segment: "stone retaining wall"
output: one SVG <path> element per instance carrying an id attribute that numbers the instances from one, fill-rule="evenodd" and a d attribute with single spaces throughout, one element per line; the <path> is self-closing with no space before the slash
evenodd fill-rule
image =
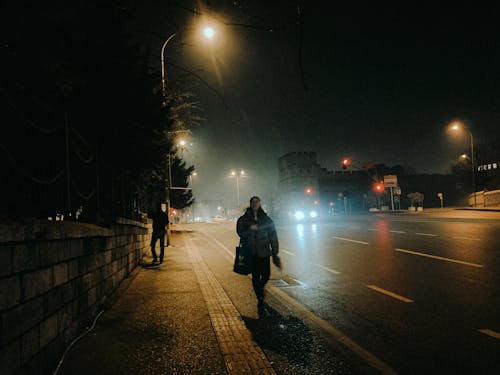
<path id="1" fill-rule="evenodd" d="M 14 223 L 0 222 L 0 374 L 22 373 L 43 374 L 51 373 L 68 344 L 72 341 L 92 322 L 112 293 L 137 265 L 149 247 L 150 235 L 150 225 L 121 219 L 109 229 L 89 224 L 32 220 Z"/>

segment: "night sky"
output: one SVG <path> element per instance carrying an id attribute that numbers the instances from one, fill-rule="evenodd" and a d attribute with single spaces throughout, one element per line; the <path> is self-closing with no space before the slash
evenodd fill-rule
<path id="1" fill-rule="evenodd" d="M 227 177 L 232 169 L 244 169 L 250 177 L 241 183 L 242 198 L 257 193 L 267 199 L 277 184 L 277 158 L 290 151 L 317 151 L 321 165 L 329 169 L 339 169 L 341 156 L 349 156 L 355 164 L 381 163 L 411 167 L 420 173 L 446 173 L 459 154 L 467 150 L 468 137 L 447 134 L 445 126 L 454 120 L 464 120 L 480 143 L 500 137 L 500 52 L 499 13 L 497 8 L 459 5 L 423 7 L 415 2 L 386 8 L 376 5 L 354 4 L 350 7 L 339 7 L 329 2 L 302 2 L 300 18 L 297 13 L 297 2 L 277 1 L 210 2 L 210 7 L 194 6 L 192 1 L 168 2 L 152 2 L 144 7 L 137 22 L 142 28 L 166 37 L 173 32 L 181 33 L 167 48 L 167 61 L 191 70 L 208 82 L 210 89 L 200 83 L 195 90 L 206 120 L 193 134 L 194 148 L 183 155 L 195 165 L 198 172 L 194 182 L 197 200 L 230 198 L 235 182 Z M 198 38 L 195 26 L 202 18 L 188 10 L 194 8 L 212 12 L 218 39 L 210 47 Z M 184 72 L 169 65 L 167 75 L 171 80 Z M 150 37 L 147 42 L 159 53 L 162 40 Z M 212 90 L 214 88 L 223 98 L 223 102 Z"/>

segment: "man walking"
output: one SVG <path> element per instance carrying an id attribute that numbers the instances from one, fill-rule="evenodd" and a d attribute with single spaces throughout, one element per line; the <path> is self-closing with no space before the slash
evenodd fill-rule
<path id="1" fill-rule="evenodd" d="M 264 306 L 265 290 L 265 286 L 269 279 L 270 275 L 270 257 L 272 256 L 273 262 L 277 267 L 281 268 L 281 262 L 278 255 L 279 251 L 279 245 L 274 223 L 261 207 L 261 202 L 259 197 L 255 196 L 250 199 L 250 206 L 242 216 L 237 220 L 237 232 L 241 240 L 242 246 L 247 246 L 252 250 L 253 256 L 252 283 L 258 302 L 258 306 L 259 315 L 265 312 Z"/>
<path id="2" fill-rule="evenodd" d="M 153 258 L 153 263 L 158 263 L 157 254 L 155 250 L 157 240 L 159 239 L 160 243 L 160 251 L 159 264 L 163 263 L 164 255 L 164 251 L 165 237 L 168 224 L 169 224 L 168 215 L 163 209 L 161 203 L 159 203 L 156 208 L 155 212 L 152 215 L 153 225 L 153 231 L 151 239 L 151 250 Z"/>

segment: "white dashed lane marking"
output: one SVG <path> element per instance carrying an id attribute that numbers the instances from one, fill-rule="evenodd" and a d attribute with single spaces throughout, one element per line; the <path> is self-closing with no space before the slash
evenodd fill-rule
<path id="1" fill-rule="evenodd" d="M 403 234 L 408 232 L 396 230 L 390 230 L 391 233 L 402 233 Z"/>
<path id="2" fill-rule="evenodd" d="M 296 254 L 286 250 L 281 250 L 282 252 L 286 254 L 291 256 L 295 256 Z"/>
<path id="3" fill-rule="evenodd" d="M 340 272 L 324 266 L 317 264 L 313 264 L 316 266 L 324 270 L 334 274 L 340 274 Z"/>
<path id="4" fill-rule="evenodd" d="M 439 235 L 427 233 L 420 233 L 418 232 L 414 234 L 422 236 L 424 236 L 436 237 Z"/>
<path id="5" fill-rule="evenodd" d="M 406 303 L 410 303 L 414 301 L 410 299 L 387 290 L 376 286 L 374 285 L 367 285 L 367 287 L 373 290 L 391 297 Z"/>
<path id="6" fill-rule="evenodd" d="M 419 256 L 426 257 L 439 260 L 456 263 L 466 265 L 480 268 L 484 266 L 479 264 L 458 260 L 444 257 L 437 256 L 430 254 L 413 251 L 409 250 L 401 249 L 396 248 L 395 251 L 402 252 L 410 254 Z"/>
<path id="7" fill-rule="evenodd" d="M 350 242 L 357 243 L 361 244 L 368 245 L 368 242 L 360 241 L 346 238 L 340 237 L 332 236 L 333 239 L 336 239 Z"/>

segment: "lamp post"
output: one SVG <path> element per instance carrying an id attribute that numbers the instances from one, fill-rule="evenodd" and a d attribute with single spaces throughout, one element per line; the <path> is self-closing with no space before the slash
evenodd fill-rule
<path id="1" fill-rule="evenodd" d="M 452 130 L 457 131 L 463 128 L 468 132 L 470 137 L 471 159 L 472 182 L 472 183 L 474 191 L 474 206 L 477 206 L 476 193 L 477 187 L 476 189 L 475 169 L 474 148 L 474 140 L 473 135 L 469 128 L 462 125 L 458 123 L 456 123 L 452 125 Z"/>
<path id="2" fill-rule="evenodd" d="M 197 176 L 197 172 L 195 171 L 193 171 L 189 176 L 191 191 L 193 194 L 193 181 L 192 177 L 195 176 Z M 193 223 L 195 220 L 195 204 L 193 201 L 192 207 Z"/>
<path id="3" fill-rule="evenodd" d="M 165 66 L 165 49 L 168 44 L 176 35 L 176 33 L 172 33 L 164 42 L 161 49 L 161 71 L 162 91 L 163 101 L 162 103 L 164 107 L 167 105 L 166 100 L 166 89 Z M 168 181 L 166 198 L 167 202 L 167 213 L 169 216 L 170 210 L 170 190 L 172 189 L 171 178 L 171 156 L 169 151 L 168 156 Z M 205 26 L 203 29 L 203 34 L 206 39 L 212 40 L 216 33 L 214 28 L 210 26 Z M 175 131 L 173 132 L 168 132 L 170 133 L 183 132 L 181 131 Z"/>
<path id="4" fill-rule="evenodd" d="M 234 171 L 231 172 L 231 176 L 235 177 L 236 181 L 237 199 L 237 207 L 239 210 L 240 204 L 240 195 L 239 182 L 239 178 L 245 176 L 245 172 L 243 170 L 239 172 L 241 173 L 237 173 Z"/>

